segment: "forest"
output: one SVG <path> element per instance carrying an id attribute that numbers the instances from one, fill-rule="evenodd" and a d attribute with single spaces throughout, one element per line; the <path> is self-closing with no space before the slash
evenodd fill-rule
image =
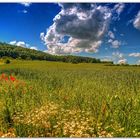
<path id="1" fill-rule="evenodd" d="M 56 61 L 62 62 L 77 63 L 106 63 L 113 64 L 113 62 L 105 62 L 105 61 L 103 62 L 99 59 L 88 57 L 77 56 L 69 55 L 52 55 L 44 52 L 31 49 L 27 48 L 19 47 L 21 46 L 16 46 L 5 43 L 0 43 L 0 58 L 10 57 L 14 59 L 18 59 L 31 60 L 39 60 Z"/>

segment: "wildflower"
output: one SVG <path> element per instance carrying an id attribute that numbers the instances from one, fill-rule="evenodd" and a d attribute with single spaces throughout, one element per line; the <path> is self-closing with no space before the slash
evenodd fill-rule
<path id="1" fill-rule="evenodd" d="M 15 77 L 11 76 L 10 75 L 10 80 L 14 82 L 16 79 Z"/>
<path id="2" fill-rule="evenodd" d="M 1 78 L 4 79 L 5 78 L 5 74 L 3 73 L 2 72 Z"/>
<path id="3" fill-rule="evenodd" d="M 8 77 L 5 77 L 4 80 L 7 81 L 8 81 Z"/>

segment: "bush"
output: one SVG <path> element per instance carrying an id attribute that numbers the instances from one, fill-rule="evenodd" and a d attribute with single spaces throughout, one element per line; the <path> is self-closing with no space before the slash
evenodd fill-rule
<path id="1" fill-rule="evenodd" d="M 8 58 L 5 62 L 5 64 L 9 64 L 10 62 L 10 60 Z"/>

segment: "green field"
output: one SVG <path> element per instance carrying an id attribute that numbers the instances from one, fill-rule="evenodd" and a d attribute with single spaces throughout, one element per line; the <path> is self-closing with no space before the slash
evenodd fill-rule
<path id="1" fill-rule="evenodd" d="M 106 66 L 103 64 L 75 64 L 55 62 L 39 61 L 24 61 L 12 60 L 11 64 L 3 64 L 1 61 L 0 68 L 0 137 L 139 137 L 140 135 L 140 67 L 124 66 Z"/>

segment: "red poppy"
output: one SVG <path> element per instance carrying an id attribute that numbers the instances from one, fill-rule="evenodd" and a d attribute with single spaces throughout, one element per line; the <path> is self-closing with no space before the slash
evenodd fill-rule
<path id="1" fill-rule="evenodd" d="M 14 82 L 16 79 L 15 77 L 11 76 L 10 75 L 10 80 Z"/>
<path id="2" fill-rule="evenodd" d="M 6 80 L 4 81 L 8 81 L 8 77 L 3 78 Z"/>
<path id="3" fill-rule="evenodd" d="M 5 79 L 5 75 L 6 74 L 2 73 L 1 78 L 4 79 Z"/>

